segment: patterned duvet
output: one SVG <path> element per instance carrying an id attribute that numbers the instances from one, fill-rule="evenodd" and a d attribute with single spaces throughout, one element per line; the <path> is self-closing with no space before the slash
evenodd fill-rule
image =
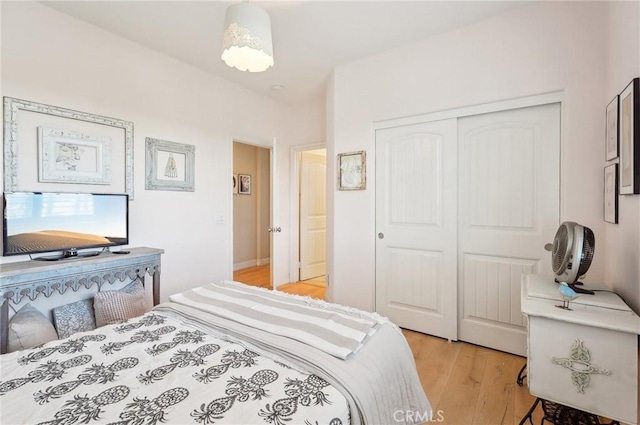
<path id="1" fill-rule="evenodd" d="M 167 423 L 194 424 L 326 424 L 337 425 L 349 423 L 348 404 L 340 393 L 320 377 L 294 369 L 291 365 L 271 359 L 235 342 L 212 336 L 160 313 L 152 312 L 140 318 L 120 325 L 105 326 L 91 333 L 82 333 L 65 340 L 51 342 L 41 348 L 3 355 L 0 376 L 0 424 L 82 424 L 97 423 L 130 425 Z"/>
<path id="2" fill-rule="evenodd" d="M 430 417 L 431 408 L 420 383 L 411 351 L 398 327 L 378 315 L 338 305 L 230 282 L 219 282 L 184 292 L 141 317 L 48 343 L 41 347 L 0 356 L 0 424 L 40 424 L 63 425 L 88 424 L 139 425 L 172 424 L 371 425 L 388 425 L 400 422 L 404 425 L 423 422 L 417 418 Z"/>

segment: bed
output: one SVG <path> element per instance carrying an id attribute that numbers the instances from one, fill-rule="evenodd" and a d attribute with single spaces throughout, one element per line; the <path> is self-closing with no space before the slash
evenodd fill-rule
<path id="1" fill-rule="evenodd" d="M 412 354 L 399 328 L 381 316 L 322 301 L 252 287 L 224 280 L 171 296 L 169 302 L 159 304 L 143 316 L 50 342 L 39 347 L 0 356 L 0 424 L 42 423 L 54 425 L 99 423 L 125 425 L 172 423 L 179 424 L 289 424 L 316 425 L 422 423 L 430 417 L 431 408 L 419 382 Z"/>

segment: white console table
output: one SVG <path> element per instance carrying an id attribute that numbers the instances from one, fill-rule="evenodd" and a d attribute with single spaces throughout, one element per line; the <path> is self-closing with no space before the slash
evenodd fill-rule
<path id="1" fill-rule="evenodd" d="M 527 379 L 530 393 L 539 398 L 630 424 L 637 424 L 638 374 L 638 335 L 640 331 L 640 318 L 616 295 L 603 286 L 585 284 L 585 289 L 602 289 L 593 295 L 581 295 L 570 304 L 571 311 L 555 307 L 562 303 L 557 283 L 551 279 L 537 275 L 525 275 L 522 282 L 521 309 L 527 320 Z"/>
<path id="2" fill-rule="evenodd" d="M 117 280 L 122 281 L 128 278 L 132 280 L 139 279 L 144 282 L 144 276 L 148 273 L 153 279 L 153 304 L 158 305 L 160 297 L 160 285 L 161 255 L 165 250 L 144 247 L 130 248 L 130 254 L 115 254 L 107 252 L 91 257 L 70 258 L 58 261 L 41 261 L 33 260 L 20 262 L 0 264 L 0 298 L 3 302 L 0 308 L 0 354 L 5 354 L 7 346 L 9 302 L 19 303 L 26 297 L 32 301 L 41 295 L 48 297 L 56 292 L 63 294 L 68 290 L 76 291 L 82 287 L 89 289 L 95 284 L 99 288 L 106 283 L 113 283 Z"/>

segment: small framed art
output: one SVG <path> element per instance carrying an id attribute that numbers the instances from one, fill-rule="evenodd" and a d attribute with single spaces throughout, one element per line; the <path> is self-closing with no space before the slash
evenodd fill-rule
<path id="1" fill-rule="evenodd" d="M 238 174 L 238 183 L 239 185 L 238 190 L 238 194 L 249 195 L 251 194 L 251 175 L 242 174 Z"/>
<path id="2" fill-rule="evenodd" d="M 620 154 L 619 185 L 620 189 L 619 193 L 624 195 L 629 194 L 640 194 L 640 78 L 635 78 L 623 91 L 620 95 L 620 119 L 619 132 Z"/>
<path id="3" fill-rule="evenodd" d="M 238 194 L 238 174 L 232 174 L 232 193 L 235 194 L 233 195 Z"/>
<path id="4" fill-rule="evenodd" d="M 195 154 L 195 146 L 146 137 L 146 183 L 145 188 L 148 190 L 195 191 L 194 183 L 195 171 L 194 172 Z"/>
<path id="5" fill-rule="evenodd" d="M 366 189 L 366 151 L 356 151 L 352 152 L 338 154 L 338 190 L 362 190 Z"/>
<path id="6" fill-rule="evenodd" d="M 605 155 L 605 159 L 608 161 L 618 157 L 619 145 L 619 133 L 618 129 L 619 121 L 619 97 L 617 94 L 606 108 L 606 124 Z"/>
<path id="7" fill-rule="evenodd" d="M 88 134 L 75 131 L 55 129 L 44 127 L 38 127 L 39 155 L 39 182 L 75 183 L 86 184 L 98 184 L 109 185 L 111 181 L 111 141 L 109 137 Z"/>
<path id="8" fill-rule="evenodd" d="M 618 163 L 614 163 L 604 167 L 604 220 L 609 223 L 618 224 Z"/>

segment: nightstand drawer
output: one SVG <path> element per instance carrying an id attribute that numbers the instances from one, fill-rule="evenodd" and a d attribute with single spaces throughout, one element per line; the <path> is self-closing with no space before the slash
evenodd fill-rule
<path id="1" fill-rule="evenodd" d="M 571 323 L 535 316 L 529 317 L 528 348 L 528 381 L 531 394 L 538 397 L 582 410 L 628 423 L 636 423 L 637 377 L 637 336 L 633 334 Z"/>

